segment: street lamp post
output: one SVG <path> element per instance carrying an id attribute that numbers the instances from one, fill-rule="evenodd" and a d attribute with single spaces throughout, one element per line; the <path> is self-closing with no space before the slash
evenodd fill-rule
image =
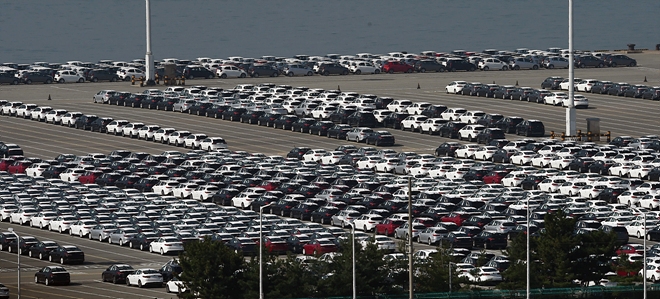
<path id="1" fill-rule="evenodd" d="M 18 282 L 17 291 L 17 297 L 20 299 L 21 295 L 21 291 L 20 268 L 20 249 L 17 249 L 17 264 L 18 262 L 17 269 L 17 284 Z M 20 244 L 20 238 L 17 233 L 12 229 L 14 228 L 8 228 L 8 231 L 14 235 L 17 239 L 17 244 Z"/>
<path id="2" fill-rule="evenodd" d="M 155 85 L 154 76 L 154 63 L 151 48 L 151 29 L 150 6 L 150 0 L 145 0 L 146 8 L 146 45 L 145 64 L 146 70 L 145 68 L 146 81 L 147 85 L 151 86 Z"/>
<path id="3" fill-rule="evenodd" d="M 355 231 L 355 227 L 354 223 L 350 222 L 349 225 L 351 226 L 351 230 L 352 252 L 352 298 L 355 299 L 357 298 L 356 285 L 356 258 Z"/>
<path id="4" fill-rule="evenodd" d="M 262 227 L 263 229 L 262 223 L 263 209 L 272 205 L 272 201 L 271 203 L 264 205 L 259 208 L 259 264 L 259 299 L 264 299 L 263 284 L 263 249 L 264 245 L 263 242 Z"/>
<path id="5" fill-rule="evenodd" d="M 529 197 L 527 198 L 526 209 L 526 216 L 527 220 L 526 229 L 526 298 L 529 299 L 530 297 L 530 225 L 529 202 Z"/>
<path id="6" fill-rule="evenodd" d="M 643 239 L 643 299 L 647 299 L 647 276 L 646 265 L 647 267 L 646 254 L 647 246 L 646 242 L 647 238 L 646 221 L 646 212 L 642 212 L 643 218 L 643 228 L 644 232 Z"/>

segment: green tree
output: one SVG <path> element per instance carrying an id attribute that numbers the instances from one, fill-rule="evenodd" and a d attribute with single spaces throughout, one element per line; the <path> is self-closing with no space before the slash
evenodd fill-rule
<path id="1" fill-rule="evenodd" d="M 451 272 L 449 266 L 452 262 L 452 268 L 455 261 L 453 257 L 451 256 L 452 250 L 447 248 L 438 248 L 438 252 L 431 255 L 431 257 L 423 262 L 421 261 L 415 264 L 417 268 L 415 278 L 416 291 L 423 293 L 444 292 L 450 291 L 449 285 L 451 281 L 451 291 L 458 291 L 460 288 L 460 282 L 463 280 L 458 278 L 457 273 L 454 266 Z M 451 273 L 451 279 L 449 276 Z"/>
<path id="2" fill-rule="evenodd" d="M 240 286 L 239 282 L 245 269 L 245 262 L 243 256 L 235 253 L 221 242 L 212 241 L 207 237 L 204 241 L 187 243 L 184 252 L 179 255 L 179 263 L 183 271 L 179 276 L 180 279 L 190 292 L 183 295 L 186 298 L 230 298 L 234 299 L 243 297 L 243 290 Z"/>
<path id="3" fill-rule="evenodd" d="M 536 249 L 541 265 L 540 271 L 534 274 L 539 275 L 545 287 L 567 287 L 571 285 L 575 275 L 571 271 L 573 261 L 578 257 L 576 249 L 578 245 L 578 239 L 573 233 L 575 226 L 575 219 L 566 217 L 562 211 L 555 212 L 546 214 L 544 224 L 545 231 L 536 239 L 538 245 Z"/>
<path id="4" fill-rule="evenodd" d="M 590 282 L 594 282 L 600 280 L 608 272 L 612 270 L 611 264 L 612 258 L 615 254 L 617 246 L 616 241 L 616 235 L 613 233 L 606 233 L 600 230 L 596 230 L 585 234 L 581 234 L 577 236 L 578 247 L 572 254 L 575 258 L 572 264 L 572 271 L 575 275 L 575 279 L 580 280 L 585 287 Z"/>
<path id="5" fill-rule="evenodd" d="M 289 254 L 286 258 L 280 259 L 276 256 L 268 254 L 264 254 L 263 271 L 263 280 L 264 296 L 267 298 L 284 298 L 313 297 L 316 293 L 316 284 L 319 279 L 312 270 L 317 267 L 316 262 L 312 265 L 295 260 L 295 256 Z M 240 284 L 244 292 L 244 298 L 249 299 L 259 298 L 259 262 L 257 257 L 246 264 L 246 269 Z"/>

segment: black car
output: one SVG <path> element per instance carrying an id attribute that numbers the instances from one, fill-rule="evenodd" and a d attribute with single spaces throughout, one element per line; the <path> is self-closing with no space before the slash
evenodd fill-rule
<path id="1" fill-rule="evenodd" d="M 426 116 L 429 118 L 440 118 L 442 113 L 446 110 L 447 110 L 447 106 L 443 105 L 430 105 L 428 106 L 422 110 L 421 114 Z M 401 114 L 406 116 L 402 118 L 397 122 L 399 122 L 409 116 L 408 114 Z"/>
<path id="2" fill-rule="evenodd" d="M 290 200 L 280 199 L 274 204 L 270 206 L 270 213 L 272 214 L 279 215 L 283 217 L 288 217 L 289 214 L 290 216 L 290 210 L 296 206 L 300 203 L 296 200 Z"/>
<path id="3" fill-rule="evenodd" d="M 109 123 L 113 121 L 113 118 L 107 117 L 97 117 L 90 125 L 89 123 L 89 128 L 91 132 L 97 131 L 103 133 L 107 132 L 106 131 L 106 127 Z"/>
<path id="4" fill-rule="evenodd" d="M 660 100 L 660 88 L 649 88 L 642 94 L 641 98 L 646 99 L 657 101 Z"/>
<path id="5" fill-rule="evenodd" d="M 328 130 L 334 126 L 334 123 L 331 121 L 318 121 L 316 122 L 310 126 L 308 132 L 313 135 L 323 136 L 327 136 Z"/>
<path id="6" fill-rule="evenodd" d="M 159 237 L 156 233 L 150 232 L 142 232 L 135 235 L 128 240 L 128 244 L 130 248 L 136 249 L 140 249 L 142 251 L 148 250 L 149 246 L 150 243 L 159 238 Z"/>
<path id="7" fill-rule="evenodd" d="M 503 139 L 505 138 L 505 134 L 503 130 L 498 128 L 487 128 L 478 133 L 477 138 L 476 136 L 477 143 L 482 144 L 480 143 L 486 144 L 490 143 L 492 140 L 499 139 Z"/>
<path id="8" fill-rule="evenodd" d="M 582 172 L 588 172 L 589 170 L 589 166 L 595 162 L 594 158 L 588 157 L 575 157 L 569 164 L 567 168 L 567 169 Z"/>
<path id="9" fill-rule="evenodd" d="M 376 109 L 386 109 L 387 105 L 388 105 L 395 100 L 394 99 L 390 97 L 377 97 L 374 103 L 376 107 Z"/>
<path id="10" fill-rule="evenodd" d="M 90 129 L 91 131 L 91 125 L 94 121 L 98 119 L 98 116 L 94 115 L 82 115 L 75 120 L 74 127 L 77 129 L 81 129 L 86 130 Z"/>
<path id="11" fill-rule="evenodd" d="M 109 266 L 106 270 L 102 272 L 102 282 L 108 281 L 116 284 L 120 282 L 125 282 L 128 275 L 134 273 L 135 269 L 129 265 L 125 264 L 114 264 Z"/>
<path id="12" fill-rule="evenodd" d="M 457 149 L 462 145 L 456 142 L 447 142 L 440 144 L 436 149 L 434 153 L 436 154 L 434 155 L 439 157 L 442 156 L 454 157 L 454 154 Z"/>
<path id="13" fill-rule="evenodd" d="M 351 115 L 357 111 L 357 109 L 351 108 L 344 108 L 340 107 L 340 108 L 336 110 L 329 115 L 328 119 L 334 123 L 343 124 L 347 123 L 347 117 Z"/>
<path id="14" fill-rule="evenodd" d="M 28 256 L 33 257 L 39 258 L 41 260 L 47 259 L 47 258 L 52 250 L 57 249 L 59 246 L 56 242 L 52 241 L 40 241 L 34 245 L 30 247 L 28 252 Z"/>
<path id="15" fill-rule="evenodd" d="M 158 271 L 163 277 L 163 281 L 166 282 L 170 280 L 177 275 L 183 272 L 183 270 L 176 259 L 172 259 L 162 266 Z"/>
<path id="16" fill-rule="evenodd" d="M 12 233 L 8 232 L 2 232 L 4 233 L 0 233 L 0 251 L 6 250 L 9 248 L 9 244 L 15 241 L 16 240 L 16 236 Z"/>
<path id="17" fill-rule="evenodd" d="M 545 129 L 544 125 L 541 121 L 537 120 L 526 120 L 519 123 L 516 127 L 516 135 L 523 135 L 527 137 L 541 137 L 545 136 Z"/>
<path id="18" fill-rule="evenodd" d="M 72 264 L 76 263 L 83 264 L 84 262 L 84 252 L 75 246 L 71 245 L 62 245 L 57 248 L 49 252 L 48 260 L 51 262 L 58 262 L 61 264 Z"/>
<path id="19" fill-rule="evenodd" d="M 65 285 L 70 285 L 70 273 L 66 271 L 63 267 L 57 266 L 47 266 L 40 269 L 35 275 L 34 281 L 37 283 L 43 282 L 47 286 L 58 284 Z"/>
<path id="20" fill-rule="evenodd" d="M 626 188 L 607 188 L 600 192 L 597 199 L 602 200 L 608 203 L 617 203 L 618 196 L 624 192 L 629 190 Z"/>
<path id="21" fill-rule="evenodd" d="M 20 82 L 19 78 L 15 77 L 13 72 L 0 72 L 0 84 L 3 83 L 7 83 L 11 85 L 16 85 L 20 83 Z"/>
<path id="22" fill-rule="evenodd" d="M 505 133 L 516 133 L 516 128 L 518 124 L 523 123 L 524 119 L 520 117 L 506 117 L 496 122 L 494 126 L 495 127 L 502 129 Z"/>
<path id="23" fill-rule="evenodd" d="M 476 235 L 472 237 L 473 241 L 473 247 L 477 248 L 492 249 L 505 249 L 507 246 L 507 235 L 503 233 L 498 233 L 487 231 L 482 231 Z"/>
<path id="24" fill-rule="evenodd" d="M 256 242 L 249 238 L 243 237 L 235 237 L 227 243 L 228 247 L 238 253 L 245 255 L 255 255 L 257 251 L 257 246 Z"/>
<path id="25" fill-rule="evenodd" d="M 345 124 L 337 124 L 332 127 L 327 131 L 326 136 L 329 138 L 336 138 L 342 140 L 346 139 L 346 135 L 352 128 L 352 126 Z"/>
<path id="26" fill-rule="evenodd" d="M 173 109 L 174 104 L 178 102 L 179 99 L 178 98 L 174 98 L 168 97 L 169 98 L 164 98 L 156 104 L 156 110 L 173 111 L 174 107 Z"/>
<path id="27" fill-rule="evenodd" d="M 155 109 L 158 107 L 158 103 L 164 100 L 164 97 L 159 95 L 147 95 L 141 102 L 139 106 L 144 109 Z"/>
<path id="28" fill-rule="evenodd" d="M 524 190 L 537 190 L 538 188 L 538 184 L 542 181 L 547 178 L 546 176 L 538 175 L 527 175 L 522 181 L 520 185 L 520 187 Z"/>
<path id="29" fill-rule="evenodd" d="M 496 123 L 504 118 L 504 116 L 500 114 L 495 114 L 491 113 L 485 115 L 478 119 L 477 119 L 476 123 L 484 126 L 490 128 L 496 128 Z"/>
<path id="30" fill-rule="evenodd" d="M 318 69 L 318 73 L 324 76 L 333 75 L 331 74 L 344 75 L 348 75 L 350 71 L 349 70 L 349 69 L 345 67 L 338 63 L 322 63 Z"/>
<path id="31" fill-rule="evenodd" d="M 509 150 L 501 148 L 497 150 L 496 150 L 491 159 L 494 162 L 505 163 L 509 163 L 510 161 L 510 156 L 516 151 L 514 150 Z"/>
<path id="32" fill-rule="evenodd" d="M 388 115 L 383 119 L 382 123 L 385 128 L 401 129 L 401 122 L 410 115 L 408 113 L 400 112 L 395 112 Z"/>
<path id="33" fill-rule="evenodd" d="M 597 81 L 593 83 L 590 92 L 593 93 L 602 94 L 606 94 L 613 83 L 609 81 Z"/>
<path id="34" fill-rule="evenodd" d="M 106 69 L 94 69 L 87 72 L 85 80 L 93 82 L 103 81 L 107 81 L 114 82 L 119 81 L 119 76 L 114 72 L 110 70 Z"/>
<path id="35" fill-rule="evenodd" d="M 625 90 L 631 87 L 631 85 L 627 83 L 613 83 L 607 90 L 607 95 L 612 95 L 623 96 L 625 92 Z"/>
<path id="36" fill-rule="evenodd" d="M 310 221 L 322 224 L 330 223 L 333 216 L 339 212 L 340 210 L 339 208 L 332 206 L 324 206 L 326 207 L 321 207 L 312 212 L 310 216 Z"/>
<path id="37" fill-rule="evenodd" d="M 306 202 L 308 203 L 300 203 L 295 207 L 290 210 L 290 216 L 288 217 L 295 218 L 302 220 L 308 220 L 313 212 L 319 208 L 319 205 L 315 203 L 311 202 Z"/>
<path id="38" fill-rule="evenodd" d="M 28 255 L 31 248 L 39 243 L 38 239 L 32 236 L 21 236 L 18 240 L 14 239 L 13 241 L 9 243 L 8 250 L 8 252 L 17 252 L 22 255 Z"/>
<path id="39" fill-rule="evenodd" d="M 255 65 L 250 67 L 247 71 L 248 74 L 252 77 L 258 77 L 262 76 L 267 77 L 275 77 L 279 76 L 280 72 L 278 69 L 270 65 L 265 64 L 263 65 Z"/>
<path id="40" fill-rule="evenodd" d="M 134 108 L 141 107 L 142 103 L 142 102 L 147 96 L 147 94 L 131 94 L 128 98 L 124 99 L 123 106 L 128 107 L 132 107 Z"/>
<path id="41" fill-rule="evenodd" d="M 107 104 L 114 105 L 123 106 L 124 102 L 124 100 L 130 96 L 132 94 L 129 92 L 117 92 L 108 98 Z"/>
<path id="42" fill-rule="evenodd" d="M 605 63 L 610 67 L 625 66 L 633 67 L 636 66 L 636 60 L 629 57 L 625 55 L 619 54 L 613 54 L 615 55 L 610 55 L 605 59 Z"/>
<path id="43" fill-rule="evenodd" d="M 499 86 L 496 90 L 493 91 L 493 97 L 495 98 L 510 99 L 512 94 L 515 90 L 515 86 L 507 85 L 503 86 Z"/>
<path id="44" fill-rule="evenodd" d="M 541 89 L 559 90 L 560 88 L 560 83 L 565 79 L 562 77 L 554 76 L 546 78 L 541 84 Z"/>
<path id="45" fill-rule="evenodd" d="M 447 60 L 445 69 L 448 71 L 453 72 L 460 70 L 469 71 L 474 71 L 478 70 L 476 65 L 465 60 L 452 60 Z"/>
<path id="46" fill-rule="evenodd" d="M 534 90 L 528 93 L 527 96 L 526 100 L 529 102 L 542 103 L 544 103 L 544 97 L 549 95 L 551 94 L 549 91 L 545 90 L 538 90 L 534 89 Z"/>
<path id="47" fill-rule="evenodd" d="M 281 116 L 281 114 L 279 113 L 275 113 L 269 112 L 261 115 L 257 121 L 258 126 L 263 126 L 272 127 L 274 123 L 275 120 Z"/>
<path id="48" fill-rule="evenodd" d="M 515 88 L 513 92 L 511 93 L 510 98 L 512 100 L 527 101 L 527 99 L 528 95 L 534 91 L 533 89 L 529 88 Z"/>
<path id="49" fill-rule="evenodd" d="M 272 123 L 274 128 L 279 128 L 287 130 L 290 130 L 294 122 L 298 121 L 298 116 L 292 115 L 282 115 Z"/>
<path id="50" fill-rule="evenodd" d="M 221 116 L 221 119 L 226 120 L 235 121 L 239 121 L 242 114 L 246 113 L 247 109 L 238 107 L 229 107 L 228 109 L 224 110 L 224 111 Z"/>
<path id="51" fill-rule="evenodd" d="M 29 72 L 24 72 L 19 79 L 23 83 L 27 84 L 31 84 L 34 82 L 39 82 L 47 84 L 53 83 L 53 76 L 44 73 L 31 71 L 27 71 Z"/>
<path id="52" fill-rule="evenodd" d="M 642 98 L 643 94 L 649 90 L 649 87 L 641 85 L 634 85 L 636 86 L 632 86 L 624 91 L 624 97 L 641 98 Z"/>
<path id="53" fill-rule="evenodd" d="M 618 245 L 628 244 L 629 240 L 629 235 L 625 227 L 621 226 L 616 226 L 616 227 L 604 225 L 599 228 L 599 229 L 606 233 L 614 233 L 616 236 L 616 241 Z M 658 225 L 654 228 L 649 230 L 649 240 L 660 240 L 660 238 L 655 238 L 659 235 L 654 234 L 654 236 L 651 236 L 653 231 L 658 232 Z"/>
<path id="54" fill-rule="evenodd" d="M 389 132 L 387 131 L 377 131 L 370 133 L 365 139 L 365 143 L 368 145 L 372 144 L 376 146 L 389 145 L 394 145 L 395 143 L 395 139 L 393 135 Z"/>
<path id="55" fill-rule="evenodd" d="M 588 67 L 592 67 L 601 68 L 605 66 L 605 62 L 599 58 L 592 55 L 580 55 L 582 56 L 577 56 L 573 59 L 575 59 L 575 67 L 582 68 Z"/>
<path id="56" fill-rule="evenodd" d="M 242 123 L 257 124 L 261 116 L 265 114 L 265 111 L 261 110 L 251 110 L 253 111 L 248 111 L 242 114 L 240 118 L 240 122 Z"/>
<path id="57" fill-rule="evenodd" d="M 485 85 L 480 83 L 466 83 L 459 93 L 462 95 L 466 95 L 475 96 L 477 95 L 477 91 Z"/>
<path id="58" fill-rule="evenodd" d="M 479 86 L 473 91 L 473 95 L 479 97 L 494 98 L 494 92 L 501 86 L 494 84 L 486 84 L 488 85 L 483 85 Z"/>
<path id="59" fill-rule="evenodd" d="M 302 156 L 306 154 L 312 148 L 308 147 L 295 147 L 287 154 L 287 158 L 303 159 L 302 158 Z"/>
<path id="60" fill-rule="evenodd" d="M 459 137 L 458 132 L 459 130 L 467 125 L 467 123 L 460 122 L 456 121 L 450 121 L 443 125 L 439 128 L 439 133 L 440 137 L 443 137 L 455 139 Z"/>
<path id="61" fill-rule="evenodd" d="M 428 59 L 424 59 L 424 60 L 417 61 L 414 65 L 415 71 L 422 73 L 429 72 L 444 72 L 445 70 L 445 66 L 435 60 Z"/>
<path id="62" fill-rule="evenodd" d="M 304 133 L 308 133 L 309 131 L 309 127 L 315 123 L 317 122 L 317 120 L 313 118 L 301 118 L 291 124 L 291 131 Z"/>
<path id="63" fill-rule="evenodd" d="M 375 127 L 378 123 L 375 117 L 372 112 L 366 111 L 357 111 L 352 114 L 348 116 L 346 120 L 349 125 L 356 127 Z"/>
<path id="64" fill-rule="evenodd" d="M 216 103 L 206 110 L 206 116 L 208 117 L 212 117 L 216 119 L 221 118 L 224 112 L 230 108 L 232 107 L 230 105 L 222 104 L 218 104 Z"/>
<path id="65" fill-rule="evenodd" d="M 310 241 L 310 237 L 308 235 L 304 234 L 299 234 L 297 235 L 293 235 L 289 236 L 286 240 L 287 245 L 290 251 L 295 254 L 299 254 L 302 253 L 304 245 L 308 243 Z"/>
<path id="66" fill-rule="evenodd" d="M 212 79 L 216 76 L 213 72 L 202 66 L 196 65 L 187 65 L 183 70 L 182 75 L 189 79 L 200 78 Z"/>

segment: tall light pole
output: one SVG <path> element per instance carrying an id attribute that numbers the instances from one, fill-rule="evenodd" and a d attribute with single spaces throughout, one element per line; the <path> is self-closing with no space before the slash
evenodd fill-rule
<path id="1" fill-rule="evenodd" d="M 646 244 L 647 237 L 646 222 L 646 212 L 642 211 L 643 219 L 643 227 L 644 231 L 643 240 L 643 299 L 647 299 L 647 273 L 646 268 L 647 264 L 646 257 L 646 249 L 647 251 Z"/>
<path id="2" fill-rule="evenodd" d="M 410 176 L 408 179 L 408 239 L 409 257 L 408 255 L 409 261 L 409 299 L 414 299 L 413 282 L 413 256 L 414 250 L 413 246 L 412 223 L 412 179 Z"/>
<path id="3" fill-rule="evenodd" d="M 526 298 L 529 299 L 530 297 L 530 224 L 529 201 L 529 197 L 527 198 L 526 211 L 526 216 L 527 220 L 526 229 Z"/>
<path id="4" fill-rule="evenodd" d="M 259 210 L 259 299 L 264 299 L 263 284 L 263 249 L 264 245 L 263 238 L 263 227 L 262 223 L 263 209 L 272 205 L 273 202 L 267 204 L 260 207 Z"/>
<path id="5" fill-rule="evenodd" d="M 21 295 L 21 289 L 20 264 L 20 246 L 17 246 L 17 251 L 16 249 L 17 255 L 17 261 L 18 265 L 17 266 L 17 285 L 18 283 L 17 290 L 17 297 L 20 299 Z M 7 230 L 11 233 L 17 238 L 17 244 L 21 245 L 20 244 L 20 237 L 11 227 Z"/>
<path id="6" fill-rule="evenodd" d="M 566 110 L 566 134 L 573 137 L 577 133 L 576 128 L 576 111 L 574 105 L 574 60 L 573 37 L 573 0 L 569 0 L 569 65 L 569 95 L 568 104 Z"/>
<path id="7" fill-rule="evenodd" d="M 354 223 L 350 222 L 349 221 L 349 225 L 351 226 L 351 231 L 352 253 L 352 299 L 356 299 L 357 298 L 356 285 L 356 255 L 355 234 L 355 227 Z"/>
<path id="8" fill-rule="evenodd" d="M 150 10 L 150 0 L 145 0 L 146 8 L 146 51 L 145 60 L 146 68 L 145 72 L 146 78 L 145 77 L 147 86 L 151 86 L 155 85 L 154 74 L 154 62 L 151 50 L 151 33 Z"/>

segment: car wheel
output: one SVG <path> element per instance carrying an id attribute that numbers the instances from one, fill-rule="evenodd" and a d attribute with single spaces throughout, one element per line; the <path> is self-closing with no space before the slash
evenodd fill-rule
<path id="1" fill-rule="evenodd" d="M 359 69 L 355 71 L 354 74 L 359 75 L 361 74 L 361 69 L 360 71 Z"/>
<path id="2" fill-rule="evenodd" d="M 142 284 L 141 280 L 138 280 L 138 286 L 139 288 L 143 288 L 143 284 Z"/>
<path id="3" fill-rule="evenodd" d="M 159 254 L 164 255 L 164 251 L 161 247 L 160 252 L 161 253 Z"/>
<path id="4" fill-rule="evenodd" d="M 59 78 L 58 83 L 63 83 L 61 84 L 65 83 L 65 80 L 64 79 L 60 79 Z"/>
<path id="5" fill-rule="evenodd" d="M 259 73 L 254 72 L 256 73 L 252 74 L 252 77 L 257 78 L 260 76 Z"/>
<path id="6" fill-rule="evenodd" d="M 29 84 L 27 85 L 32 84 L 32 80 L 28 79 L 25 81 L 25 84 Z"/>
<path id="7" fill-rule="evenodd" d="M 103 240 L 103 239 L 102 235 L 99 235 L 98 239 L 101 243 Z"/>
<path id="8" fill-rule="evenodd" d="M 60 264 L 64 265 L 65 263 L 64 259 L 62 256 L 60 259 Z"/>
<path id="9" fill-rule="evenodd" d="M 44 284 L 47 286 L 51 285 L 50 284 L 50 279 L 48 278 L 46 278 Z"/>
<path id="10" fill-rule="evenodd" d="M 48 261 L 51 262 L 53 262 L 53 260 L 52 256 L 49 255 L 48 257 Z"/>
<path id="11" fill-rule="evenodd" d="M 489 69 L 489 67 L 487 66 L 485 66 L 481 69 L 484 71 L 488 71 Z"/>

